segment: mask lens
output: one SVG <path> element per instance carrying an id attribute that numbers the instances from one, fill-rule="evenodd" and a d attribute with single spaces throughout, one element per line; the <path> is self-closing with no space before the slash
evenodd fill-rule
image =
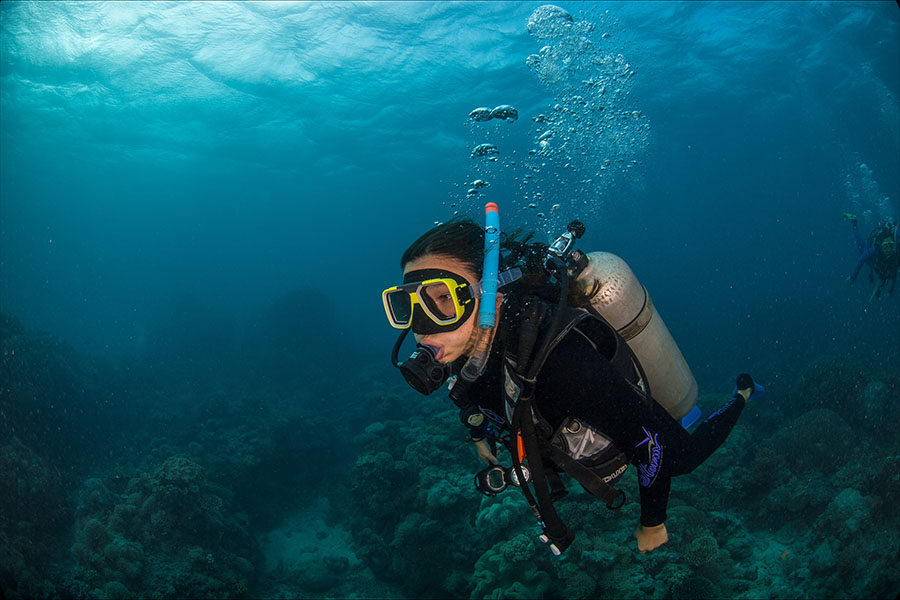
<path id="1" fill-rule="evenodd" d="M 412 305 L 411 298 L 409 292 L 401 290 L 391 292 L 386 295 L 388 306 L 393 319 L 397 325 L 406 325 L 411 321 Z"/>
<path id="2" fill-rule="evenodd" d="M 449 287 L 443 282 L 435 282 L 422 287 L 418 297 L 428 309 L 435 316 L 442 321 L 448 321 L 455 320 L 457 316 L 457 306 Z"/>

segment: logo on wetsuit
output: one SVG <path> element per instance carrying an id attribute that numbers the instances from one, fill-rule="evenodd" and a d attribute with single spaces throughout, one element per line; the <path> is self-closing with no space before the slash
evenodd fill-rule
<path id="1" fill-rule="evenodd" d="M 639 484 L 643 487 L 650 487 L 655 480 L 658 474 L 662 457 L 662 447 L 658 442 L 658 434 L 651 434 L 647 429 L 642 427 L 644 432 L 647 437 L 635 446 L 635 449 L 647 443 L 648 454 L 646 462 L 642 461 L 638 464 Z"/>
<path id="2" fill-rule="evenodd" d="M 705 421 L 710 421 L 717 417 L 731 407 L 731 405 L 735 402 L 739 395 L 738 391 L 735 391 L 734 394 L 730 400 L 707 418 Z"/>

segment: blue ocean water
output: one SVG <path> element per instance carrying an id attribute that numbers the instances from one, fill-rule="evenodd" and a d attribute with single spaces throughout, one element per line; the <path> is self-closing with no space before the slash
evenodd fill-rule
<path id="1" fill-rule="evenodd" d="M 490 545 L 517 532 L 485 526 L 498 539 L 452 549 L 456 575 L 436 583 L 402 581 L 396 574 L 420 563 L 398 549 L 400 533 L 376 530 L 360 506 L 371 501 L 344 490 L 377 452 L 414 454 L 415 429 L 446 444 L 465 436 L 445 397 L 422 404 L 387 363 L 395 333 L 385 321 L 378 294 L 398 281 L 400 253 L 423 231 L 460 213 L 480 221 L 484 202 L 499 203 L 503 228 L 528 228 L 548 243 L 574 218 L 588 226 L 581 248 L 613 252 L 625 258 L 648 289 L 705 394 L 728 393 L 735 374 L 748 369 L 769 386 L 772 405 L 753 410 L 730 455 L 758 465 L 762 441 L 791 454 L 804 440 L 783 441 L 776 431 L 818 409 L 840 415 L 852 447 L 784 474 L 773 496 L 833 524 L 858 517 L 850 533 L 828 530 L 829 548 L 799 532 L 801 519 L 770 525 L 757 497 L 738 513 L 753 540 L 731 548 L 715 574 L 701 561 L 677 575 L 643 559 L 643 582 L 591 586 L 592 593 L 678 596 L 685 580 L 728 597 L 893 596 L 899 588 L 897 431 L 871 430 L 871 422 L 890 422 L 900 389 L 900 292 L 875 298 L 865 268 L 854 287 L 844 282 L 859 258 L 844 212 L 858 213 L 863 231 L 900 216 L 900 12 L 895 2 L 559 2 L 573 22 L 535 18 L 535 2 L 207 2 L 6 2 L 0 3 L 0 305 L 4 320 L 2 429 L 5 508 L 24 503 L 29 484 L 33 509 L 0 521 L 0 577 L 6 596 L 423 596 L 574 597 L 572 572 L 538 561 L 548 580 L 529 580 L 512 568 L 486 576 Z M 210 533 L 159 545 L 166 528 L 124 498 L 159 495 L 176 470 L 197 491 L 231 544 L 216 548 Z M 302 565 L 274 558 L 299 520 L 313 505 L 329 514 L 317 532 L 296 526 L 297 536 L 332 549 Z M 625 535 L 619 552 L 595 547 L 589 565 L 610 578 L 640 562 Z M 889 465 L 860 483 L 832 477 L 864 450 Z M 431 531 L 436 519 L 413 495 L 393 510 L 420 515 L 397 529 Z M 163 561 L 216 580 L 183 585 L 152 570 Z M 470 111 L 507 104 L 517 108 L 518 120 L 472 121 Z M 441 507 L 474 526 L 478 497 Z M 835 424 L 822 414 L 806 431 L 833 434 Z M 50 513 L 54 534 L 43 538 L 34 528 Z M 496 156 L 471 156 L 482 142 L 496 145 Z M 879 519 L 888 539 L 876 540 L 869 525 Z M 673 541 L 670 556 L 681 556 L 689 540 Z M 25 464 L 45 464 L 46 475 L 23 470 Z M 254 502 L 260 489 L 279 502 Z M 438 413 L 447 427 L 429 429 Z M 698 475 L 695 496 L 708 491 Z M 180 487 L 173 504 L 191 497 Z"/>

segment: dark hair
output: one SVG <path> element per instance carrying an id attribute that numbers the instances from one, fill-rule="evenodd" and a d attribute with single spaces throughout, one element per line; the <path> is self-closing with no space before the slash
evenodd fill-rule
<path id="1" fill-rule="evenodd" d="M 401 269 L 410 262 L 424 256 L 435 255 L 450 257 L 459 260 L 481 279 L 483 271 L 484 243 L 484 229 L 469 218 L 460 218 L 438 225 L 424 233 L 407 248 L 401 259 Z M 531 242 L 535 232 L 524 233 L 520 228 L 509 234 L 501 233 L 501 248 L 500 271 L 515 267 L 522 268 L 524 276 L 503 291 L 520 296 L 534 295 L 555 303 L 559 297 L 559 284 L 552 281 L 543 264 L 548 248 L 547 244 Z M 568 284 L 568 303 L 573 306 L 587 306 L 597 289 L 586 291 L 573 278 Z"/>
<path id="2" fill-rule="evenodd" d="M 401 270 L 410 262 L 427 255 L 438 255 L 452 257 L 462 262 L 481 278 L 483 265 L 484 241 L 484 230 L 469 218 L 464 219 L 455 219 L 436 226 L 427 231 L 411 244 L 403 254 L 401 260 Z"/>

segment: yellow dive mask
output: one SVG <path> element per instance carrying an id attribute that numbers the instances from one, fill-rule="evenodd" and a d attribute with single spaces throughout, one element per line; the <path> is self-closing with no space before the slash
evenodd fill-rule
<path id="1" fill-rule="evenodd" d="M 414 332 L 420 334 L 428 334 L 454 330 L 461 326 L 471 315 L 474 311 L 477 289 L 464 278 L 451 272 L 438 269 L 422 269 L 405 274 L 403 284 L 391 287 L 383 291 L 382 295 L 385 312 L 392 327 L 399 329 L 406 329 L 412 326 Z"/>

